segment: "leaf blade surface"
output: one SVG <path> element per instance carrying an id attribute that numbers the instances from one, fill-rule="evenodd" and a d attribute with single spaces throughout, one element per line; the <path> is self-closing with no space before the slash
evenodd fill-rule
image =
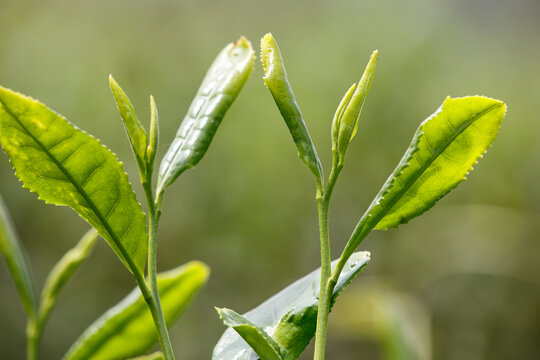
<path id="1" fill-rule="evenodd" d="M 69 360 L 92 359 L 123 359 L 138 356 L 150 349 L 157 341 L 157 335 L 150 311 L 138 288 L 136 288 L 119 303 L 110 309 L 99 318 L 81 335 L 68 352 L 64 359 Z M 178 319 L 195 294 L 206 281 L 209 271 L 206 265 L 195 261 L 158 275 L 158 286 L 165 319 L 168 326 Z"/>
<path id="2" fill-rule="evenodd" d="M 130 271 L 143 273 L 147 252 L 147 240 L 145 215 L 136 199 L 127 177 L 115 155 L 96 139 L 75 127 L 64 118 L 36 100 L 4 88 L 0 86 L 0 142 L 24 187 L 38 194 L 40 199 L 52 204 L 70 206 L 84 219 L 90 223 L 109 244 Z"/>
<path id="3" fill-rule="evenodd" d="M 284 360 L 292 360 L 297 358 L 309 343 L 315 333 L 318 302 L 318 295 L 320 288 L 320 268 L 290 285 L 255 308 L 243 315 L 247 320 L 267 333 L 282 349 L 281 355 Z M 246 342 L 230 327 L 223 334 L 214 349 L 212 360 L 255 360 L 259 358 Z M 332 303 L 336 299 L 340 292 L 347 286 L 370 259 L 370 254 L 366 252 L 357 252 L 350 257 L 334 289 Z M 336 265 L 338 261 L 333 261 L 332 268 Z"/>

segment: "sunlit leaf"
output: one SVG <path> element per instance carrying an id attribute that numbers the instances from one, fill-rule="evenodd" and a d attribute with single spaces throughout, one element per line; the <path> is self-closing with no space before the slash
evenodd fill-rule
<path id="1" fill-rule="evenodd" d="M 264 82 L 270 91 L 281 114 L 297 147 L 299 156 L 304 162 L 308 168 L 316 177 L 318 181 L 322 183 L 323 172 L 321 164 L 314 145 L 291 87 L 289 83 L 281 54 L 278 45 L 271 33 L 267 33 L 261 40 L 261 60 L 264 70 Z"/>
<path id="2" fill-rule="evenodd" d="M 143 126 L 137 116 L 133 106 L 127 95 L 111 75 L 109 77 L 109 83 L 119 112 L 122 118 L 124 126 L 139 167 L 142 171 L 146 171 L 146 154 L 148 142 L 147 134 Z"/>
<path id="3" fill-rule="evenodd" d="M 249 41 L 242 37 L 235 42 L 228 44 L 217 56 L 207 73 L 180 126 L 176 135 L 162 161 L 160 167 L 157 188 L 157 193 L 161 194 L 165 188 L 172 184 L 182 172 L 195 166 L 202 158 L 206 152 L 225 114 L 241 90 L 253 70 L 254 52 Z"/>
<path id="4" fill-rule="evenodd" d="M 142 355 L 151 348 L 157 341 L 157 332 L 149 309 L 138 288 L 136 288 L 123 300 L 105 313 L 88 328 L 73 345 L 64 358 L 69 360 L 92 359 L 122 359 Z M 158 285 L 164 316 L 168 326 L 172 325 L 185 309 L 193 297 L 206 281 L 210 270 L 203 264 L 199 262 L 191 262 L 185 265 L 163 273 L 158 274 Z"/>
<path id="5" fill-rule="evenodd" d="M 68 122 L 65 118 L 33 99 L 7 89 L 0 87 L 0 142 L 24 187 L 38 194 L 40 199 L 53 204 L 70 206 L 84 219 L 89 222 L 114 250 L 130 271 L 143 273 L 147 254 L 147 239 L 145 215 L 136 199 L 127 177 L 115 155 L 93 137 L 78 129 Z"/>
<path id="6" fill-rule="evenodd" d="M 386 229 L 402 224 L 430 209 L 435 203 L 466 178 L 468 173 L 487 150 L 495 139 L 506 111 L 506 105 L 500 101 L 480 96 L 458 98 L 447 98 L 439 109 L 421 124 L 413 138 L 412 142 L 398 165 L 386 182 L 358 224 L 348 244 L 344 253 L 352 252 L 362 240 L 373 228 Z"/>
<path id="7" fill-rule="evenodd" d="M 1 196 L 0 197 L 0 252 L 4 255 L 8 268 L 13 279 L 25 311 L 27 315 L 30 319 L 34 319 L 37 314 L 37 302 L 33 280 L 27 259 L 8 211 Z"/>
<path id="8" fill-rule="evenodd" d="M 254 309 L 243 315 L 245 319 L 265 332 L 280 346 L 282 359 L 287 360 L 296 359 L 310 342 L 315 333 L 320 285 L 320 268 L 293 283 Z M 259 358 L 246 342 L 230 327 L 224 333 L 215 347 L 212 360 L 255 360 Z M 370 254 L 366 252 L 358 252 L 353 254 L 347 262 L 334 289 L 332 301 L 334 302 L 341 291 L 351 282 L 354 277 L 367 263 L 370 259 Z M 336 265 L 337 261 L 333 261 L 332 268 Z"/>

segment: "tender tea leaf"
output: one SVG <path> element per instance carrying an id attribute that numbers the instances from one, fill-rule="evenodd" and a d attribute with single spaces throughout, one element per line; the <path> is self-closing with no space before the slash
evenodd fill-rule
<path id="1" fill-rule="evenodd" d="M 8 268 L 13 279 L 24 309 L 29 319 L 35 319 L 37 312 L 37 303 L 34 284 L 27 258 L 18 238 L 18 236 L 8 211 L 1 196 L 0 197 L 0 251 L 5 257 Z"/>
<path id="2" fill-rule="evenodd" d="M 308 168 L 316 177 L 318 181 L 322 183 L 323 172 L 322 166 L 300 110 L 291 87 L 289 83 L 281 54 L 278 46 L 271 33 L 267 33 L 261 40 L 261 60 L 264 70 L 264 82 L 270 91 L 281 114 L 297 147 L 299 156 L 304 162 Z"/>
<path id="3" fill-rule="evenodd" d="M 47 319 L 57 299 L 59 293 L 67 282 L 75 272 L 90 255 L 95 244 L 99 237 L 95 230 L 89 230 L 82 238 L 76 246 L 68 251 L 57 263 L 53 268 L 47 277 L 44 287 L 41 294 L 41 298 L 39 316 L 40 323 L 44 323 Z"/>
<path id="4" fill-rule="evenodd" d="M 356 87 L 352 87 L 347 91 L 336 112 L 332 125 L 332 146 L 334 153 L 336 150 L 339 157 L 339 163 L 343 166 L 346 151 L 350 142 L 355 135 L 358 127 L 358 123 L 364 102 L 370 88 L 374 74 L 378 55 L 378 51 L 376 49 L 372 54 L 363 74 L 359 82 Z M 354 92 L 351 96 L 351 94 L 354 88 Z"/>
<path id="5" fill-rule="evenodd" d="M 250 43 L 246 38 L 242 37 L 234 43 L 229 44 L 220 52 L 208 71 L 179 128 L 175 138 L 160 164 L 157 193 L 161 194 L 165 188 L 172 184 L 183 171 L 193 167 L 199 162 L 206 152 L 216 131 L 227 111 L 237 96 L 253 70 L 254 53 Z"/>
<path id="6" fill-rule="evenodd" d="M 150 99 L 151 118 L 150 125 L 150 134 L 149 143 L 146 152 L 146 161 L 149 168 L 153 169 L 154 162 L 158 147 L 159 143 L 159 118 L 157 106 L 155 102 L 154 98 L 151 94 Z"/>
<path id="7" fill-rule="evenodd" d="M 130 271 L 143 273 L 147 252 L 147 239 L 145 215 L 136 199 L 127 177 L 115 155 L 93 137 L 76 128 L 63 117 L 35 100 L 7 89 L 0 87 L 0 142 L 24 187 L 38 194 L 40 199 L 53 204 L 70 206 L 84 219 L 89 222 L 110 245 Z"/>
<path id="8" fill-rule="evenodd" d="M 68 352 L 65 358 L 70 360 L 81 359 L 123 359 L 140 355 L 149 350 L 157 341 L 157 335 L 150 311 L 138 288 L 135 288 L 129 295 L 99 318 L 81 335 Z M 158 285 L 164 316 L 168 326 L 172 325 L 188 305 L 195 294 L 207 280 L 209 269 L 203 264 L 199 262 L 191 262 L 187 264 L 164 273 L 158 274 Z"/>
<path id="9" fill-rule="evenodd" d="M 439 109 L 420 125 L 407 151 L 394 171 L 390 176 L 358 224 L 344 253 L 354 251 L 361 240 L 374 228 L 386 230 L 391 227 L 396 227 L 423 213 L 429 209 L 440 199 L 464 180 L 472 167 L 491 145 L 495 139 L 506 111 L 506 105 L 500 101 L 480 96 L 458 98 L 447 98 Z"/>
<path id="10" fill-rule="evenodd" d="M 117 107 L 122 118 L 125 129 L 138 164 L 141 170 L 145 171 L 146 165 L 146 153 L 148 144 L 147 135 L 143 126 L 137 116 L 134 108 L 127 95 L 111 75 L 109 75 L 109 82 Z"/>
<path id="11" fill-rule="evenodd" d="M 243 316 L 238 314 L 232 310 L 223 308 L 224 309 L 217 309 L 219 315 L 224 324 L 232 328 L 247 342 L 260 358 L 267 360 L 282 360 L 280 353 L 280 347 L 263 329 L 253 324 Z"/>
<path id="12" fill-rule="evenodd" d="M 280 354 L 284 360 L 292 360 L 297 358 L 309 343 L 315 333 L 320 283 L 320 268 L 293 283 L 254 309 L 243 315 L 246 320 L 263 330 L 279 345 L 281 350 Z M 230 327 L 222 336 L 213 351 L 213 360 L 255 360 L 259 358 L 246 342 Z M 370 254 L 366 252 L 357 252 L 350 257 L 345 266 L 333 291 L 333 302 L 344 288 L 351 282 L 354 277 L 367 263 L 370 259 Z M 333 261 L 332 268 L 336 265 L 337 261 Z"/>
<path id="13" fill-rule="evenodd" d="M 165 360 L 163 353 L 159 352 L 154 352 L 154 353 L 137 357 L 129 359 L 132 360 Z"/>

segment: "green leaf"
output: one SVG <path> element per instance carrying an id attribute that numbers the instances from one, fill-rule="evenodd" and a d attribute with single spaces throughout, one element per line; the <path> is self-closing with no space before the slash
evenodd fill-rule
<path id="1" fill-rule="evenodd" d="M 157 106 L 155 102 L 154 97 L 150 94 L 150 107 L 151 111 L 150 132 L 150 137 L 148 146 L 146 152 L 146 162 L 149 169 L 153 170 L 153 168 L 159 142 L 159 118 Z"/>
<path id="2" fill-rule="evenodd" d="M 251 347 L 262 359 L 269 360 L 281 360 L 283 359 L 280 354 L 280 347 L 263 329 L 255 325 L 241 315 L 238 314 L 232 310 L 224 308 L 220 309 L 215 308 L 224 324 L 234 329 Z"/>
<path id="3" fill-rule="evenodd" d="M 0 142 L 24 187 L 38 194 L 40 199 L 53 204 L 70 206 L 84 219 L 89 222 L 110 245 L 130 271 L 143 273 L 147 254 L 147 239 L 145 215 L 136 199 L 127 177 L 115 155 L 105 147 L 96 139 L 73 126 L 65 118 L 33 99 L 7 89 L 0 87 Z"/>
<path id="4" fill-rule="evenodd" d="M 34 284 L 29 265 L 26 255 L 18 238 L 18 236 L 8 211 L 1 196 L 0 197 L 0 251 L 5 257 L 8 268 L 13 279 L 24 309 L 29 319 L 35 319 L 37 314 L 37 303 Z"/>
<path id="5" fill-rule="evenodd" d="M 45 323 L 57 299 L 58 295 L 64 286 L 91 253 L 94 246 L 99 237 L 97 233 L 92 229 L 85 234 L 76 246 L 68 251 L 57 263 L 53 268 L 47 277 L 44 287 L 41 293 L 41 298 L 39 315 L 39 320 L 41 327 Z"/>
<path id="6" fill-rule="evenodd" d="M 202 158 L 206 152 L 216 131 L 227 111 L 237 96 L 253 70 L 254 53 L 250 43 L 246 38 L 242 37 L 234 43 L 230 43 L 220 52 L 208 71 L 179 128 L 175 138 L 164 157 L 160 165 L 157 189 L 157 193 L 160 194 L 177 179 L 180 174 L 186 170 L 195 166 Z"/>
<path id="7" fill-rule="evenodd" d="M 358 85 L 354 85 L 347 91 L 336 112 L 332 125 L 332 146 L 333 152 L 337 152 L 339 160 L 339 164 L 343 165 L 344 160 L 347 149 L 350 142 L 354 137 L 357 131 L 359 118 L 362 110 L 363 104 L 370 88 L 374 74 L 378 55 L 378 51 L 374 50 Z"/>
<path id="8" fill-rule="evenodd" d="M 491 145 L 495 139 L 506 111 L 506 105 L 500 101 L 480 96 L 474 96 L 453 99 L 448 97 L 437 111 L 420 125 L 408 149 L 394 171 L 390 176 L 360 221 L 351 237 L 344 253 L 354 251 L 363 238 L 374 228 L 386 230 L 391 227 L 396 227 L 427 211 L 440 199 L 464 180 L 472 167 Z"/>
<path id="9" fill-rule="evenodd" d="M 140 356 L 133 358 L 129 359 L 132 360 L 165 360 L 165 359 L 162 352 L 154 352 L 154 353 L 146 355 Z"/>
<path id="10" fill-rule="evenodd" d="M 123 359 L 140 355 L 149 350 L 157 341 L 157 335 L 150 311 L 138 288 L 135 288 L 129 295 L 99 318 L 81 335 L 68 352 L 65 358 L 70 360 L 81 359 Z M 164 316 L 168 326 L 174 323 L 190 302 L 193 297 L 206 281 L 209 273 L 207 266 L 199 262 L 191 262 L 185 265 L 163 273 L 158 274 L 158 285 Z"/>
<path id="11" fill-rule="evenodd" d="M 146 153 L 148 144 L 147 135 L 143 126 L 137 116 L 134 108 L 127 95 L 111 75 L 109 75 L 109 83 L 119 112 L 122 118 L 124 126 L 139 167 L 139 168 L 143 174 L 146 170 Z"/>
<path id="12" fill-rule="evenodd" d="M 320 268 L 293 283 L 254 309 L 243 315 L 246 320 L 269 335 L 281 348 L 281 355 L 284 360 L 292 360 L 297 358 L 309 343 L 315 333 L 320 283 Z M 233 329 L 229 328 L 225 332 L 214 349 L 212 360 L 255 360 L 259 357 L 249 346 Z M 333 291 L 332 303 L 336 299 L 340 292 L 352 281 L 355 276 L 367 263 L 370 259 L 370 254 L 366 252 L 358 252 L 353 254 L 346 264 Z M 333 261 L 332 268 L 336 265 L 337 261 Z"/>
<path id="13" fill-rule="evenodd" d="M 287 77 L 282 57 L 278 45 L 270 32 L 261 39 L 261 60 L 264 70 L 264 82 L 270 91 L 281 114 L 297 147 L 299 156 L 304 162 L 308 168 L 316 177 L 318 182 L 322 183 L 323 173 L 322 166 L 302 115 Z"/>

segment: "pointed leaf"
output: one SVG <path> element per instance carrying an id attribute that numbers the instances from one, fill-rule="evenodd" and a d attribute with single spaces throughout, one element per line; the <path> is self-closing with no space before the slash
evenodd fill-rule
<path id="1" fill-rule="evenodd" d="M 238 314 L 232 310 L 223 308 L 224 309 L 217 309 L 219 315 L 224 324 L 234 329 L 251 347 L 260 357 L 261 359 L 268 360 L 282 360 L 280 353 L 280 347 L 263 329 L 255 325 L 241 315 Z"/>
<path id="2" fill-rule="evenodd" d="M 151 111 L 150 132 L 150 137 L 148 146 L 146 152 L 146 162 L 149 169 L 153 169 L 155 158 L 157 151 L 159 143 L 159 118 L 157 106 L 154 97 L 150 94 L 150 107 Z"/>
<path id="3" fill-rule="evenodd" d="M 45 284 L 41 293 L 41 298 L 39 315 L 39 321 L 42 327 L 46 321 L 57 299 L 58 295 L 64 286 L 91 253 L 94 246 L 99 237 L 97 233 L 92 229 L 86 233 L 75 247 L 66 252 L 53 268 L 47 277 Z"/>
<path id="4" fill-rule="evenodd" d="M 264 70 L 264 82 L 270 91 L 281 114 L 297 147 L 299 156 L 304 162 L 312 173 L 316 176 L 317 180 L 322 183 L 323 172 L 322 166 L 300 110 L 288 80 L 282 57 L 278 45 L 270 32 L 261 39 L 261 60 Z"/>
<path id="5" fill-rule="evenodd" d="M 347 149 L 350 142 L 357 132 L 358 124 L 359 119 L 365 99 L 369 91 L 371 85 L 375 70 L 378 55 L 378 51 L 374 50 L 362 76 L 352 95 L 349 95 L 353 88 L 351 87 L 340 104 L 336 113 L 332 126 L 332 146 L 334 153 L 336 150 L 339 157 L 339 163 L 343 165 L 344 160 Z"/>
<path id="6" fill-rule="evenodd" d="M 480 96 L 474 96 L 453 99 L 448 97 L 437 111 L 420 125 L 408 149 L 394 171 L 390 176 L 360 221 L 351 237 L 344 253 L 354 251 L 362 239 L 374 228 L 386 230 L 391 227 L 396 227 L 427 211 L 440 199 L 464 180 L 472 167 L 487 150 L 495 139 L 506 111 L 506 105 L 500 101 Z"/>
<path id="7" fill-rule="evenodd" d="M 290 285 L 254 309 L 243 315 L 247 320 L 267 333 L 282 348 L 281 355 L 284 360 L 292 360 L 297 358 L 309 343 L 315 333 L 320 283 L 320 268 Z M 212 360 L 255 360 L 259 357 L 250 347 L 233 329 L 228 328 L 215 346 Z M 370 259 L 370 254 L 366 252 L 358 252 L 353 254 L 346 264 L 334 289 L 332 302 L 334 302 L 341 291 L 352 281 L 355 276 L 367 263 Z M 336 265 L 338 261 L 333 261 L 332 268 Z"/>
<path id="8" fill-rule="evenodd" d="M 34 284 L 29 265 L 26 255 L 18 238 L 18 236 L 8 211 L 1 196 L 0 197 L 0 251 L 5 257 L 8 268 L 13 279 L 24 309 L 29 319 L 35 319 L 37 314 L 37 302 Z"/>
<path id="9" fill-rule="evenodd" d="M 157 335 L 150 311 L 138 288 L 135 288 L 129 295 L 94 322 L 80 337 L 73 345 L 64 358 L 69 360 L 82 359 L 123 359 L 141 355 L 150 349 L 157 341 Z M 203 264 L 199 262 L 191 262 L 185 265 L 163 273 L 158 274 L 158 285 L 164 316 L 168 326 L 172 325 L 185 309 L 193 297 L 206 281 L 210 270 Z"/>
<path id="10" fill-rule="evenodd" d="M 109 83 L 119 112 L 122 118 L 124 126 L 139 167 L 143 173 L 146 167 L 146 163 L 147 135 L 143 126 L 137 116 L 134 108 L 127 95 L 111 75 L 109 75 Z"/>
<path id="11" fill-rule="evenodd" d="M 145 265 L 147 252 L 147 239 L 145 215 L 136 199 L 127 177 L 115 155 L 105 147 L 96 139 L 73 126 L 65 118 L 33 99 L 7 89 L 0 87 L 0 142 L 24 187 L 38 194 L 40 199 L 53 204 L 70 206 L 84 219 L 89 222 L 110 245 L 130 271 L 142 273 Z"/>
<path id="12" fill-rule="evenodd" d="M 208 71 L 184 119 L 179 128 L 175 138 L 164 157 L 160 165 L 157 192 L 159 194 L 163 193 L 164 189 L 173 183 L 182 172 L 193 167 L 199 162 L 206 152 L 216 131 L 227 111 L 237 96 L 253 70 L 254 53 L 250 43 L 246 38 L 242 37 L 234 43 L 229 44 L 220 52 Z"/>
<path id="13" fill-rule="evenodd" d="M 154 352 L 154 353 L 137 357 L 129 359 L 132 360 L 165 360 L 163 353 L 159 352 Z"/>

